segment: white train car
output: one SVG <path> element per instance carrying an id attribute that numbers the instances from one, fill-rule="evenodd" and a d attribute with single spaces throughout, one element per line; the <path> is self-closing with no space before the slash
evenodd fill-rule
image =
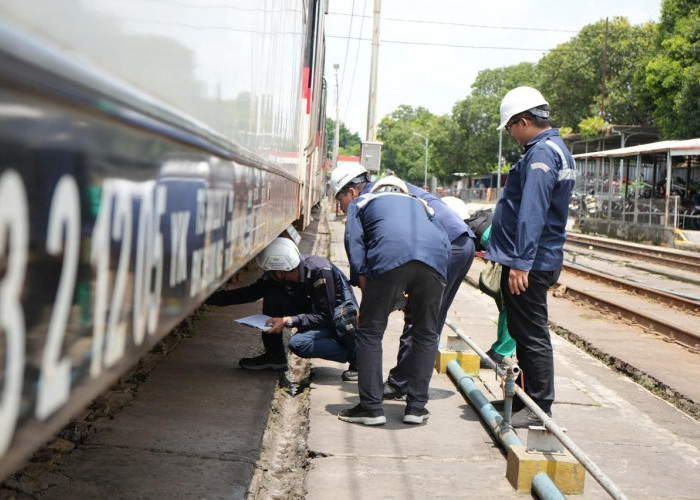
<path id="1" fill-rule="evenodd" d="M 128 368 L 211 293 L 294 221 L 303 226 L 323 187 L 322 163 L 325 131 L 323 65 L 325 0 L 118 0 L 6 0 L 0 3 L 0 337 L 1 382 L 0 389 L 0 475 L 5 476 Z"/>

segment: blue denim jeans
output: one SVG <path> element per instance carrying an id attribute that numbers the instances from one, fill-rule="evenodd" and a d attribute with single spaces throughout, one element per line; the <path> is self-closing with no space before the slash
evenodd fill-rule
<path id="1" fill-rule="evenodd" d="M 323 330 L 311 330 L 295 334 L 290 339 L 288 345 L 290 351 L 302 358 L 319 358 L 341 363 L 350 362 L 354 363 L 354 354 L 339 342 L 337 333 L 329 330 L 321 329 Z"/>

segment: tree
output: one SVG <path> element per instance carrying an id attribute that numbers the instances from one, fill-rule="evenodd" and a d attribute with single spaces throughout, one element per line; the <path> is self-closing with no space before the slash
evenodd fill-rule
<path id="1" fill-rule="evenodd" d="M 472 87 L 471 95 L 455 104 L 452 115 L 454 123 L 451 140 L 452 144 L 447 152 L 449 161 L 453 164 L 451 173 L 461 172 L 470 173 L 488 173 L 496 170 L 498 162 L 498 142 L 499 133 L 497 129 L 500 122 L 500 102 L 509 89 L 525 85 L 538 87 L 540 79 L 536 65 L 529 63 L 522 63 L 517 65 L 502 68 L 485 70 L 479 72 Z M 518 145 L 508 134 L 504 132 L 502 156 L 509 162 L 515 162 L 520 154 Z"/>
<path id="2" fill-rule="evenodd" d="M 575 127 L 585 119 L 600 114 L 602 95 L 602 72 L 605 56 L 605 42 L 606 20 L 600 20 L 581 29 L 579 33 L 569 41 L 559 46 L 541 59 L 538 64 L 539 72 L 542 76 L 541 91 L 552 107 L 552 117 L 555 125 Z M 605 106 L 605 120 L 610 123 L 647 125 L 653 121 L 651 103 L 645 97 L 645 90 L 639 73 L 653 52 L 654 23 L 637 26 L 631 26 L 625 17 L 615 17 L 608 23 Z"/>
<path id="3" fill-rule="evenodd" d="M 700 4 L 695 0 L 664 0 L 656 43 L 659 50 L 646 66 L 645 85 L 655 106 L 655 116 L 662 138 L 681 139 L 700 137 Z"/>
<path id="4" fill-rule="evenodd" d="M 445 133 L 444 124 L 449 121 L 449 117 L 438 117 L 422 107 L 413 107 L 406 105 L 401 105 L 393 112 L 382 119 L 378 127 L 378 138 L 383 142 L 381 163 L 383 171 L 391 170 L 400 177 L 417 185 L 423 185 L 425 170 L 425 144 L 423 138 L 413 135 L 414 131 L 429 138 L 429 158 L 428 175 L 434 175 L 440 179 L 444 176 L 443 172 L 437 169 L 438 163 L 435 158 L 436 141 L 440 142 Z"/>
<path id="5" fill-rule="evenodd" d="M 340 121 L 339 130 L 339 145 L 338 156 L 360 156 L 361 140 L 359 135 L 357 132 L 351 133 L 344 123 Z M 326 122 L 327 157 L 332 158 L 333 150 L 333 144 L 335 132 L 335 121 L 327 117 Z"/>

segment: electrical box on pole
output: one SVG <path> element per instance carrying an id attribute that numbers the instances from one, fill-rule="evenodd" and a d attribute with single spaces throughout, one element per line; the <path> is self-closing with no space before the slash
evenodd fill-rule
<path id="1" fill-rule="evenodd" d="M 381 152 L 382 142 L 374 142 L 366 141 L 361 143 L 361 165 L 371 172 L 379 172 L 381 161 Z"/>

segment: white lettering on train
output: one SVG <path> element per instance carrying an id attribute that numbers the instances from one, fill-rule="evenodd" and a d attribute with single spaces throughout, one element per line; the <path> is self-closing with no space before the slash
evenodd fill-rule
<path id="1" fill-rule="evenodd" d="M 71 363 L 68 356 L 60 357 L 74 294 L 78 265 L 80 245 L 80 208 L 78 187 L 74 178 L 65 174 L 58 182 L 54 191 L 50 208 L 46 246 L 48 255 L 62 256 L 63 263 L 57 292 L 53 307 L 41 364 L 36 406 L 36 417 L 42 421 L 68 401 L 70 392 L 70 381 Z"/>
<path id="2" fill-rule="evenodd" d="M 190 216 L 190 212 L 186 211 L 174 212 L 170 215 L 171 244 L 170 275 L 169 286 L 173 287 L 187 280 L 187 255 L 188 257 L 187 244 L 188 231 Z"/>
<path id="3" fill-rule="evenodd" d="M 2 392 L 0 403 L 0 455 L 4 454 L 10 445 L 18 417 L 21 398 L 25 357 L 25 319 L 20 299 L 26 271 L 29 239 L 28 228 L 28 213 L 25 187 L 19 174 L 13 170 L 7 170 L 0 175 L 0 257 L 7 258 L 7 267 L 0 283 L 0 332 L 4 334 L 5 352 Z"/>

